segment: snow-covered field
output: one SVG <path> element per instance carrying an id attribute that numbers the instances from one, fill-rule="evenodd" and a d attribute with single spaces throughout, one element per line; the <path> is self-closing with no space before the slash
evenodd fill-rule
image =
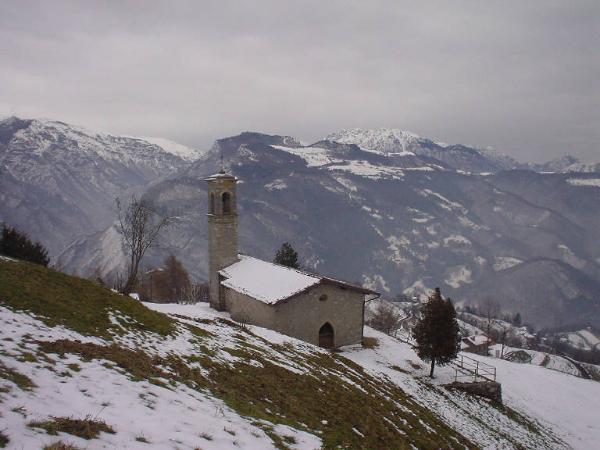
<path id="1" fill-rule="evenodd" d="M 474 358 L 495 366 L 497 370 L 498 381 L 502 383 L 504 400 L 506 404 L 546 423 L 573 448 L 584 450 L 598 448 L 600 440 L 600 383 L 575 377 L 564 373 L 538 366 L 516 363 L 477 355 L 473 355 Z"/>
<path id="2" fill-rule="evenodd" d="M 61 440 L 72 443 L 81 448 L 195 449 L 263 449 L 276 448 L 273 438 L 265 430 L 272 426 L 239 414 L 214 396 L 179 384 L 175 387 L 156 385 L 146 380 L 134 381 L 124 372 L 98 359 L 87 360 L 69 353 L 62 358 L 50 353 L 45 359 L 36 354 L 37 341 L 67 339 L 106 345 L 110 343 L 96 337 L 88 337 L 62 327 L 50 327 L 28 315 L 0 307 L 0 368 L 8 367 L 28 376 L 37 387 L 30 391 L 18 389 L 5 379 L 0 384 L 7 392 L 0 393 L 0 428 L 10 439 L 8 449 L 37 448 Z M 443 388 L 443 384 L 453 381 L 454 371 L 449 367 L 437 367 L 435 381 L 428 378 L 428 365 L 421 361 L 409 346 L 366 327 L 366 336 L 377 339 L 377 346 L 371 349 L 355 346 L 342 349 L 341 356 L 348 358 L 383 383 L 399 387 L 414 401 L 431 411 L 445 423 L 482 448 L 564 448 L 591 449 L 600 439 L 600 426 L 596 418 L 600 415 L 600 383 L 584 380 L 541 367 L 474 356 L 498 368 L 498 380 L 502 383 L 505 403 L 524 416 L 516 422 L 506 411 L 485 401 Z M 228 315 L 211 310 L 208 305 L 146 304 L 151 309 L 175 315 L 184 323 L 200 320 L 214 336 L 206 343 L 215 354 L 214 358 L 236 360 L 234 355 L 219 350 L 235 347 L 240 330 L 214 321 Z M 93 417 L 105 421 L 115 428 L 116 434 L 101 433 L 100 438 L 88 441 L 69 435 L 51 436 L 39 429 L 26 426 L 32 420 L 44 420 L 49 416 Z M 325 353 L 318 348 L 266 329 L 250 326 L 251 345 L 271 356 L 275 362 L 288 370 L 305 373 L 306 369 L 300 361 L 274 354 L 271 345 L 291 346 L 297 356 Z M 120 344 L 129 347 L 154 348 L 159 355 L 193 353 L 192 336 L 183 332 L 173 337 L 145 336 L 143 342 L 131 335 L 122 337 Z M 277 424 L 269 433 L 288 438 L 290 449 L 318 449 L 323 443 L 320 435 Z"/>
<path id="3" fill-rule="evenodd" d="M 580 378 L 543 367 L 516 363 L 478 355 L 468 354 L 473 358 L 496 367 L 498 380 L 502 385 L 503 399 L 505 404 L 534 419 L 558 435 L 572 448 L 586 450 L 597 448 L 600 438 L 600 423 L 597 418 L 600 414 L 600 383 Z M 422 383 L 426 382 L 429 366 L 421 361 L 410 347 L 367 327 L 367 334 L 377 337 L 380 342 L 379 348 L 372 350 L 362 349 L 348 352 L 345 356 L 372 370 L 385 373 L 405 390 L 428 404 L 465 434 L 487 448 L 500 448 L 493 435 L 479 434 L 483 431 L 469 423 L 468 408 L 463 409 L 453 402 L 446 403 L 422 388 Z M 454 370 L 448 366 L 436 368 L 435 385 L 442 385 L 454 381 Z M 389 369 L 393 365 L 397 365 L 409 374 Z M 490 413 L 486 420 L 499 420 Z M 499 421 L 494 425 L 500 428 L 503 424 Z M 415 370 L 417 364 L 423 366 Z"/>
<path id="4" fill-rule="evenodd" d="M 123 372 L 114 369 L 99 360 L 85 361 L 75 355 L 67 355 L 63 358 L 53 358 L 50 367 L 47 360 L 32 364 L 34 341 L 66 339 L 105 345 L 109 342 L 84 336 L 62 327 L 49 327 L 34 318 L 0 307 L 0 336 L 3 351 L 0 357 L 0 374 L 3 367 L 11 368 L 31 379 L 37 388 L 28 391 L 13 388 L 12 383 L 0 379 L 0 385 L 10 391 L 0 395 L 0 428 L 10 439 L 8 449 L 37 449 L 61 440 L 86 449 L 114 448 L 123 449 L 234 449 L 238 448 L 257 449 L 276 449 L 273 441 L 254 420 L 242 416 L 225 405 L 224 401 L 179 384 L 176 389 L 168 389 L 144 380 L 134 382 Z M 39 429 L 26 426 L 30 421 L 45 420 L 50 416 L 82 418 L 87 416 L 105 421 L 115 429 L 116 434 L 102 433 L 100 439 L 87 441 L 71 435 L 51 436 Z M 309 450 L 320 448 L 320 438 L 300 430 L 278 424 L 274 433 L 294 438 L 296 443 L 292 448 Z M 161 342 L 160 353 L 189 351 L 188 336 L 181 336 L 175 339 Z M 214 318 L 219 315 L 205 307 L 187 307 L 176 305 L 175 311 L 205 318 Z M 222 345 L 228 344 L 227 336 L 222 336 Z M 15 359 L 12 355 L 32 355 Z"/>

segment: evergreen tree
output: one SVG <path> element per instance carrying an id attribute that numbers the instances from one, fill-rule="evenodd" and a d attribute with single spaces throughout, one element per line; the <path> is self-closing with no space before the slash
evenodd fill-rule
<path id="1" fill-rule="evenodd" d="M 521 327 L 522 323 L 522 319 L 521 316 L 519 312 L 517 312 L 512 321 L 513 325 L 517 327 Z"/>
<path id="2" fill-rule="evenodd" d="M 457 356 L 459 349 L 460 337 L 458 324 L 456 318 L 456 312 L 450 299 L 444 300 L 441 295 L 440 289 L 436 288 L 434 294 L 431 296 L 423 307 L 421 317 L 413 329 L 413 336 L 417 343 L 417 353 L 419 357 L 427 361 L 431 361 L 430 377 L 433 377 L 435 364 L 442 365 L 447 364 Z"/>
<path id="3" fill-rule="evenodd" d="M 276 254 L 273 262 L 281 265 L 296 269 L 299 269 L 298 256 L 297 252 L 293 248 L 288 242 L 284 242 Z"/>
<path id="4" fill-rule="evenodd" d="M 48 252 L 39 242 L 33 243 L 26 234 L 18 232 L 16 229 L 3 224 L 2 229 L 2 234 L 0 238 L 0 253 L 6 256 L 24 260 L 37 264 L 42 265 L 46 267 L 49 263 Z"/>

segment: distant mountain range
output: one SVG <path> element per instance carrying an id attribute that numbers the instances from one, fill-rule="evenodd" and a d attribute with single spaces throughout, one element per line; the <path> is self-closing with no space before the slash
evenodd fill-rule
<path id="1" fill-rule="evenodd" d="M 188 164 L 191 159 L 197 159 L 201 153 L 167 141 L 155 141 L 98 133 L 56 121 L 38 120 L 24 120 L 13 117 L 0 122 L 0 218 L 42 240 L 55 258 L 75 238 L 104 229 L 114 222 L 115 198 L 143 191 L 148 184 L 169 176 Z"/>
<path id="2" fill-rule="evenodd" d="M 140 193 L 157 204 L 160 211 L 176 218 L 161 243 L 149 256 L 146 264 L 157 264 L 170 252 L 176 254 L 197 279 L 206 278 L 206 193 L 204 177 L 219 169 L 221 153 L 233 173 L 239 177 L 240 242 L 242 251 L 269 260 L 283 241 L 292 242 L 308 269 L 363 283 L 391 297 L 401 292 L 423 295 L 436 286 L 459 302 L 476 303 L 489 296 L 497 299 L 507 312 L 521 312 L 524 320 L 542 328 L 587 324 L 600 325 L 600 167 L 567 157 L 544 164 L 525 164 L 489 150 L 437 142 L 401 130 L 343 130 L 305 147 L 296 138 L 249 132 L 218 140 L 207 153 L 155 141 L 98 134 L 57 122 L 14 119 L 0 121 L 0 218 L 26 231 L 49 246 L 56 266 L 81 275 L 122 271 L 123 255 L 115 223 L 114 198 Z"/>

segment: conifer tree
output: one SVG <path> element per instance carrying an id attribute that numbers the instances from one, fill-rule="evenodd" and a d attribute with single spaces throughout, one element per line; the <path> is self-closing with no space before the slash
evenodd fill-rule
<path id="1" fill-rule="evenodd" d="M 296 269 L 299 269 L 298 256 L 297 252 L 293 248 L 288 242 L 284 242 L 276 254 L 273 262 L 281 265 Z"/>
<path id="2" fill-rule="evenodd" d="M 434 293 L 423 307 L 421 317 L 413 329 L 413 336 L 417 343 L 417 353 L 419 357 L 427 361 L 431 361 L 430 377 L 433 377 L 435 364 L 442 365 L 447 364 L 457 356 L 459 349 L 460 338 L 458 324 L 456 318 L 456 312 L 450 299 L 444 300 L 441 295 L 440 289 L 436 288 Z"/>
<path id="3" fill-rule="evenodd" d="M 38 242 L 33 243 L 26 234 L 19 232 L 15 229 L 4 224 L 2 226 L 2 234 L 0 238 L 0 254 L 11 257 L 28 261 L 33 263 L 42 265 L 46 267 L 49 263 L 48 252 L 44 246 Z"/>
<path id="4" fill-rule="evenodd" d="M 513 325 L 517 327 L 521 327 L 522 323 L 522 321 L 521 316 L 519 312 L 517 312 L 514 317 L 512 321 Z"/>

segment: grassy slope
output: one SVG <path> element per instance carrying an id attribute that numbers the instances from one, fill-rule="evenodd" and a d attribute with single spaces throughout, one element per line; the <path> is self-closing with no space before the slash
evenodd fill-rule
<path id="1" fill-rule="evenodd" d="M 268 424 L 283 424 L 320 436 L 325 448 L 442 448 L 475 448 L 474 444 L 440 420 L 436 414 L 415 402 L 396 385 L 366 372 L 361 366 L 339 355 L 326 353 L 313 347 L 274 344 L 227 320 L 179 320 L 148 309 L 136 301 L 113 293 L 91 282 L 25 263 L 0 261 L 0 304 L 14 310 L 33 314 L 50 326 L 60 325 L 84 335 L 102 338 L 98 343 L 67 339 L 51 340 L 30 339 L 23 342 L 23 353 L 19 357 L 52 362 L 54 355 L 77 355 L 82 361 L 103 360 L 107 365 L 128 374 L 133 381 L 146 380 L 170 390 L 182 385 L 218 397 L 239 414 L 253 419 L 271 438 L 278 448 L 287 448 L 287 444 Z"/>
<path id="2" fill-rule="evenodd" d="M 152 331 L 165 336 L 174 331 L 173 320 L 162 314 L 157 313 L 146 308 L 138 302 L 123 297 L 87 280 L 73 277 L 38 265 L 21 262 L 0 261 L 0 301 L 18 310 L 32 313 L 38 316 L 48 325 L 62 325 L 84 335 L 96 336 L 109 339 L 112 333 L 118 333 L 123 330 L 109 319 L 112 312 L 117 319 L 124 316 L 135 319 L 134 323 L 124 324 L 127 328 L 140 331 Z"/>

